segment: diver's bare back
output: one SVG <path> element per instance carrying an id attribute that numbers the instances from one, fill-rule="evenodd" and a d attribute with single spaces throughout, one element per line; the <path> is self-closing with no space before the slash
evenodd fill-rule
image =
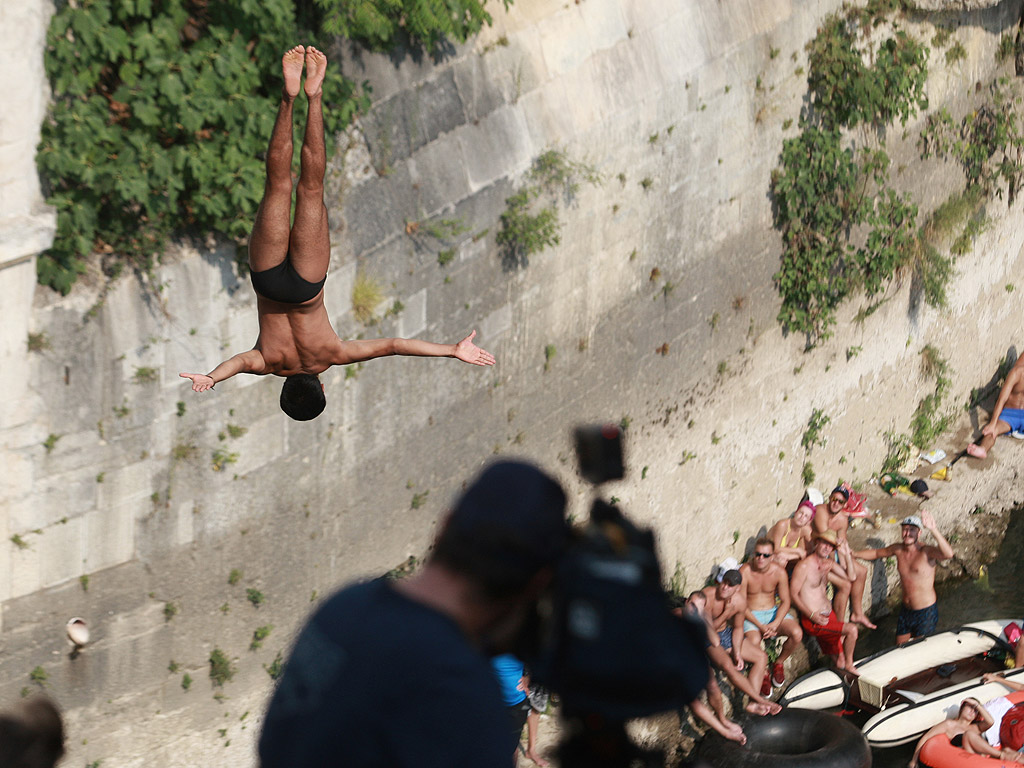
<path id="1" fill-rule="evenodd" d="M 264 363 L 263 371 L 252 371 L 259 374 L 271 374 L 285 377 L 300 373 L 319 374 L 335 364 L 341 363 L 341 341 L 333 329 L 324 303 L 322 290 L 315 298 L 301 304 L 288 304 L 275 301 L 257 294 L 260 333 L 253 350 L 259 353 Z"/>

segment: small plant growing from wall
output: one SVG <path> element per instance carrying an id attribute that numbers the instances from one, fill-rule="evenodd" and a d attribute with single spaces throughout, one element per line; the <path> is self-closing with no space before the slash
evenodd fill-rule
<path id="1" fill-rule="evenodd" d="M 366 326 L 373 325 L 376 321 L 376 309 L 384 299 L 382 287 L 371 277 L 361 270 L 357 274 L 353 284 L 351 299 L 353 314 L 358 321 Z"/>
<path id="2" fill-rule="evenodd" d="M 899 471 L 909 460 L 911 448 L 911 438 L 905 434 L 888 431 L 882 434 L 887 447 L 887 454 L 883 461 L 881 469 L 882 474 Z"/>
<path id="3" fill-rule="evenodd" d="M 48 674 L 42 666 L 37 666 L 29 672 L 30 681 L 41 687 L 46 687 L 48 679 Z"/>
<path id="4" fill-rule="evenodd" d="M 553 360 L 557 352 L 555 345 L 549 344 L 544 347 L 544 370 L 545 372 L 549 370 L 551 361 Z"/>
<path id="5" fill-rule="evenodd" d="M 227 581 L 228 581 L 228 584 L 233 586 L 239 583 L 243 577 L 243 571 L 234 567 L 229 573 Z"/>
<path id="6" fill-rule="evenodd" d="M 164 619 L 167 622 L 171 621 L 178 613 L 179 609 L 176 603 L 172 602 L 165 602 L 163 610 Z"/>
<path id="7" fill-rule="evenodd" d="M 808 423 L 807 428 L 803 434 L 801 440 L 801 445 L 806 451 L 811 452 L 815 446 L 824 446 L 826 443 L 826 439 L 823 433 L 825 428 L 830 422 L 830 418 L 819 409 L 814 409 Z"/>
<path id="8" fill-rule="evenodd" d="M 265 602 L 265 597 L 262 592 L 254 588 L 248 588 L 246 591 L 246 595 L 247 599 L 253 606 L 257 608 Z"/>
<path id="9" fill-rule="evenodd" d="M 51 349 L 51 344 L 46 332 L 35 333 L 29 332 L 27 338 L 26 346 L 28 351 L 39 353 Z"/>
<path id="10" fill-rule="evenodd" d="M 228 466 L 237 462 L 239 457 L 239 453 L 227 451 L 221 447 L 212 452 L 211 463 L 213 471 L 221 472 Z"/>
<path id="11" fill-rule="evenodd" d="M 801 477 L 804 487 L 809 486 L 814 482 L 815 474 L 812 463 L 808 461 L 804 463 L 802 468 Z"/>
<path id="12" fill-rule="evenodd" d="M 567 205 L 572 203 L 582 183 L 601 184 L 601 176 L 592 166 L 570 159 L 563 150 L 552 149 L 545 152 L 534 160 L 524 186 L 506 200 L 506 209 L 500 216 L 501 227 L 496 237 L 504 268 L 509 271 L 528 266 L 530 256 L 559 243 L 561 224 L 557 208 L 559 199 Z"/>
<path id="13" fill-rule="evenodd" d="M 283 660 L 282 653 L 279 651 L 270 665 L 264 665 L 265 670 L 271 679 L 275 681 L 279 679 L 283 673 L 285 665 Z"/>
<path id="14" fill-rule="evenodd" d="M 263 642 L 269 635 L 273 629 L 273 625 L 264 625 L 254 630 L 252 639 L 249 647 L 250 651 L 255 651 L 261 648 Z"/>
<path id="15" fill-rule="evenodd" d="M 140 384 L 155 382 L 158 378 L 159 371 L 156 368 L 142 366 L 144 367 L 136 367 L 133 376 L 135 383 Z"/>
<path id="16" fill-rule="evenodd" d="M 235 673 L 235 668 L 231 662 L 221 649 L 215 647 L 211 652 L 209 659 L 209 676 L 215 686 L 221 687 L 227 682 L 231 681 Z"/>

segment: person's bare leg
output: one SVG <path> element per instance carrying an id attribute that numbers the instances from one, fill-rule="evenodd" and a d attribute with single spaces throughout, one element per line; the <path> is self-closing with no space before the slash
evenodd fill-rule
<path id="1" fill-rule="evenodd" d="M 852 582 L 837 575 L 829 574 L 828 578 L 833 587 L 834 592 L 832 604 L 833 604 L 833 609 L 840 620 L 845 620 L 847 609 L 851 594 Z"/>
<path id="2" fill-rule="evenodd" d="M 308 114 L 301 154 L 301 171 L 296 193 L 296 206 L 290 241 L 291 263 L 301 277 L 310 282 L 318 282 L 324 278 L 329 267 L 330 251 L 327 210 L 324 201 L 324 179 L 326 168 L 326 156 L 322 104 L 322 85 L 327 65 L 326 55 L 311 46 L 305 52 L 306 78 L 304 86 L 308 101 Z"/>
<path id="3" fill-rule="evenodd" d="M 858 629 L 853 623 L 846 623 L 843 628 L 843 636 L 842 640 L 843 650 L 843 656 L 845 663 L 843 666 L 847 671 L 855 675 L 860 675 L 855 665 L 853 657 L 858 635 Z"/>
<path id="4" fill-rule="evenodd" d="M 851 586 L 850 599 L 851 612 L 850 616 L 850 620 L 860 624 L 869 629 L 876 629 L 878 626 L 871 622 L 864 611 L 862 605 L 867 576 L 867 568 L 860 562 L 854 562 L 855 578 Z"/>
<path id="5" fill-rule="evenodd" d="M 748 696 L 751 700 L 746 707 L 747 711 L 760 715 L 769 714 L 775 714 L 781 710 L 781 706 L 760 695 L 759 688 L 755 689 L 752 683 L 741 671 L 737 670 L 730 654 L 720 646 L 711 646 L 706 651 L 709 659 L 714 665 L 724 672 L 730 684 Z"/>
<path id="6" fill-rule="evenodd" d="M 713 671 L 709 673 L 709 679 L 706 691 L 708 702 L 711 708 L 724 728 L 734 736 L 733 740 L 741 741 L 739 743 L 745 743 L 745 737 L 740 726 L 725 716 L 724 702 L 721 690 L 718 684 Z"/>
<path id="7" fill-rule="evenodd" d="M 535 709 L 531 709 L 527 716 L 527 749 L 524 755 L 541 768 L 544 768 L 549 765 L 548 761 L 539 755 L 536 750 L 536 743 L 539 726 L 540 715 Z"/>
<path id="8" fill-rule="evenodd" d="M 252 271 L 264 271 L 282 262 L 288 255 L 292 186 L 291 180 L 293 103 L 299 91 L 305 52 L 303 46 L 296 46 L 285 53 L 282 59 L 284 86 L 277 116 L 268 147 L 266 159 L 266 175 L 264 195 L 257 212 L 254 226 L 249 239 L 249 264 Z"/>
<path id="9" fill-rule="evenodd" d="M 780 634 L 784 634 L 786 637 L 775 663 L 784 663 L 803 639 L 803 631 L 798 622 L 787 616 L 780 624 Z"/>
<path id="10" fill-rule="evenodd" d="M 762 688 L 762 684 L 767 670 L 767 656 L 760 646 L 760 640 L 756 643 L 744 642 L 741 655 L 744 660 L 750 663 L 750 668 L 748 673 L 748 677 L 754 689 L 760 692 Z"/>
<path id="11" fill-rule="evenodd" d="M 1015 652 L 1015 668 L 1024 667 L 1024 639 L 1018 640 Z"/>
<path id="12" fill-rule="evenodd" d="M 966 449 L 967 453 L 974 458 L 985 459 L 989 450 L 991 450 L 995 442 L 997 436 L 1008 433 L 1011 429 L 1008 423 L 1000 419 L 997 421 L 996 430 L 996 434 L 992 434 L 984 435 L 981 440 L 976 443 L 969 444 Z"/>
<path id="13" fill-rule="evenodd" d="M 746 738 L 739 726 L 733 723 L 734 728 L 730 728 L 720 721 L 713 711 L 698 698 L 688 705 L 695 716 L 718 733 L 724 738 L 743 744 L 746 744 Z"/>

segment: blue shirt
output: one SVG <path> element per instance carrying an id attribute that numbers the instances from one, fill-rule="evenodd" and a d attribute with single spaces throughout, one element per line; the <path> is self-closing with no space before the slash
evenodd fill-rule
<path id="1" fill-rule="evenodd" d="M 513 706 L 522 702 L 526 697 L 526 693 L 518 688 L 524 673 L 524 665 L 518 658 L 511 654 L 502 654 L 491 659 L 492 668 L 497 678 L 500 687 L 502 699 L 507 706 Z"/>

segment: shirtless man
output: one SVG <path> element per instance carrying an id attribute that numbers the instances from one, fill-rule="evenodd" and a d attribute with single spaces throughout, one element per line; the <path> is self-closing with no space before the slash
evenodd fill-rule
<path id="1" fill-rule="evenodd" d="M 344 365 L 390 355 L 453 357 L 474 365 L 494 365 L 494 357 L 473 344 L 474 332 L 455 345 L 397 338 L 348 341 L 339 338 L 332 327 L 324 305 L 323 289 L 330 260 L 327 210 L 323 200 L 326 159 L 322 106 L 322 85 L 328 63 L 324 54 L 313 47 L 296 46 L 283 55 L 284 90 L 267 152 L 265 189 L 249 242 L 249 262 L 259 315 L 259 335 L 253 348 L 218 364 L 209 374 L 183 373 L 179 376 L 192 380 L 192 389 L 200 393 L 237 374 L 276 375 L 285 378 L 280 399 L 282 410 L 295 420 L 311 420 L 322 412 L 327 402 L 318 375 L 333 365 Z M 308 102 L 307 124 L 301 154 L 301 171 L 297 186 L 294 225 L 289 224 L 292 201 L 292 115 L 304 65 L 306 72 L 304 87 Z"/>
<path id="2" fill-rule="evenodd" d="M 743 624 L 746 607 L 746 602 L 741 588 L 742 576 L 739 570 L 730 569 L 720 576 L 720 580 L 716 585 L 707 587 L 703 591 L 706 601 L 705 618 L 710 630 L 711 645 L 708 649 L 708 658 L 726 673 L 730 681 L 752 699 L 746 709 L 755 714 L 773 714 L 779 710 L 779 706 L 763 697 L 760 692 L 767 666 L 767 656 L 758 644 L 743 642 Z M 749 676 L 743 676 L 746 661 L 751 664 Z"/>
<path id="3" fill-rule="evenodd" d="M 925 510 L 921 510 L 921 516 L 909 516 L 901 522 L 902 541 L 883 548 L 859 550 L 852 553 L 854 557 L 871 561 L 895 556 L 901 582 L 902 596 L 902 605 L 897 624 L 896 643 L 901 646 L 913 637 L 920 637 L 933 633 L 936 629 L 938 617 L 937 598 L 934 586 L 936 564 L 953 558 L 954 553 L 950 545 L 937 528 L 933 516 Z M 938 546 L 923 545 L 919 540 L 922 528 L 931 531 Z"/>
<path id="4" fill-rule="evenodd" d="M 835 531 L 827 530 L 816 534 L 813 553 L 796 563 L 790 583 L 792 601 L 802 615 L 801 626 L 805 632 L 817 638 L 824 653 L 832 657 L 838 668 L 853 674 L 858 674 L 852 658 L 858 635 L 856 624 L 840 622 L 827 598 L 826 585 L 836 564 L 834 557 L 838 543 Z M 847 560 L 847 555 L 841 558 Z"/>
<path id="5" fill-rule="evenodd" d="M 768 533 L 774 545 L 774 561 L 785 567 L 807 555 L 808 547 L 813 535 L 811 523 L 815 513 L 815 506 L 810 500 L 803 500 L 792 515 L 776 522 Z"/>
<path id="6" fill-rule="evenodd" d="M 695 716 L 725 738 L 742 744 L 746 744 L 746 737 L 740 726 L 725 715 L 723 697 L 713 669 L 709 671 L 708 681 L 705 691 L 708 701 L 706 705 L 699 696 L 688 705 Z M 674 609 L 673 613 L 681 618 L 685 614 L 703 623 L 705 623 L 706 598 L 703 592 L 698 590 L 691 593 L 682 607 Z M 709 637 L 706 645 L 711 646 Z"/>
<path id="7" fill-rule="evenodd" d="M 744 629 L 745 643 L 759 648 L 762 640 L 784 634 L 786 639 L 772 668 L 771 683 L 775 688 L 785 685 L 784 662 L 801 642 L 803 634 L 798 623 L 787 614 L 791 605 L 788 574 L 785 569 L 774 561 L 774 545 L 771 539 L 761 538 L 756 541 L 753 555 L 740 569 L 747 607 L 745 613 Z"/>
<path id="8" fill-rule="evenodd" d="M 878 628 L 864 613 L 862 605 L 867 576 L 867 567 L 849 557 L 850 551 L 847 535 L 849 516 L 844 508 L 849 498 L 849 492 L 840 485 L 835 488 L 824 503 L 816 507 L 813 522 L 814 534 L 819 535 L 829 530 L 836 532 L 838 551 L 850 567 L 838 566 L 834 575 L 847 581 L 835 581 L 836 588 L 833 604 L 840 621 L 846 621 L 846 603 L 848 594 L 851 611 L 849 621 L 859 623 L 870 629 Z"/>
<path id="9" fill-rule="evenodd" d="M 1024 431 L 1024 357 L 1020 357 L 1007 374 L 988 422 L 982 429 L 982 437 L 980 441 L 968 445 L 966 451 L 970 456 L 981 459 L 986 458 L 994 443 L 997 436 L 1011 432 Z"/>

